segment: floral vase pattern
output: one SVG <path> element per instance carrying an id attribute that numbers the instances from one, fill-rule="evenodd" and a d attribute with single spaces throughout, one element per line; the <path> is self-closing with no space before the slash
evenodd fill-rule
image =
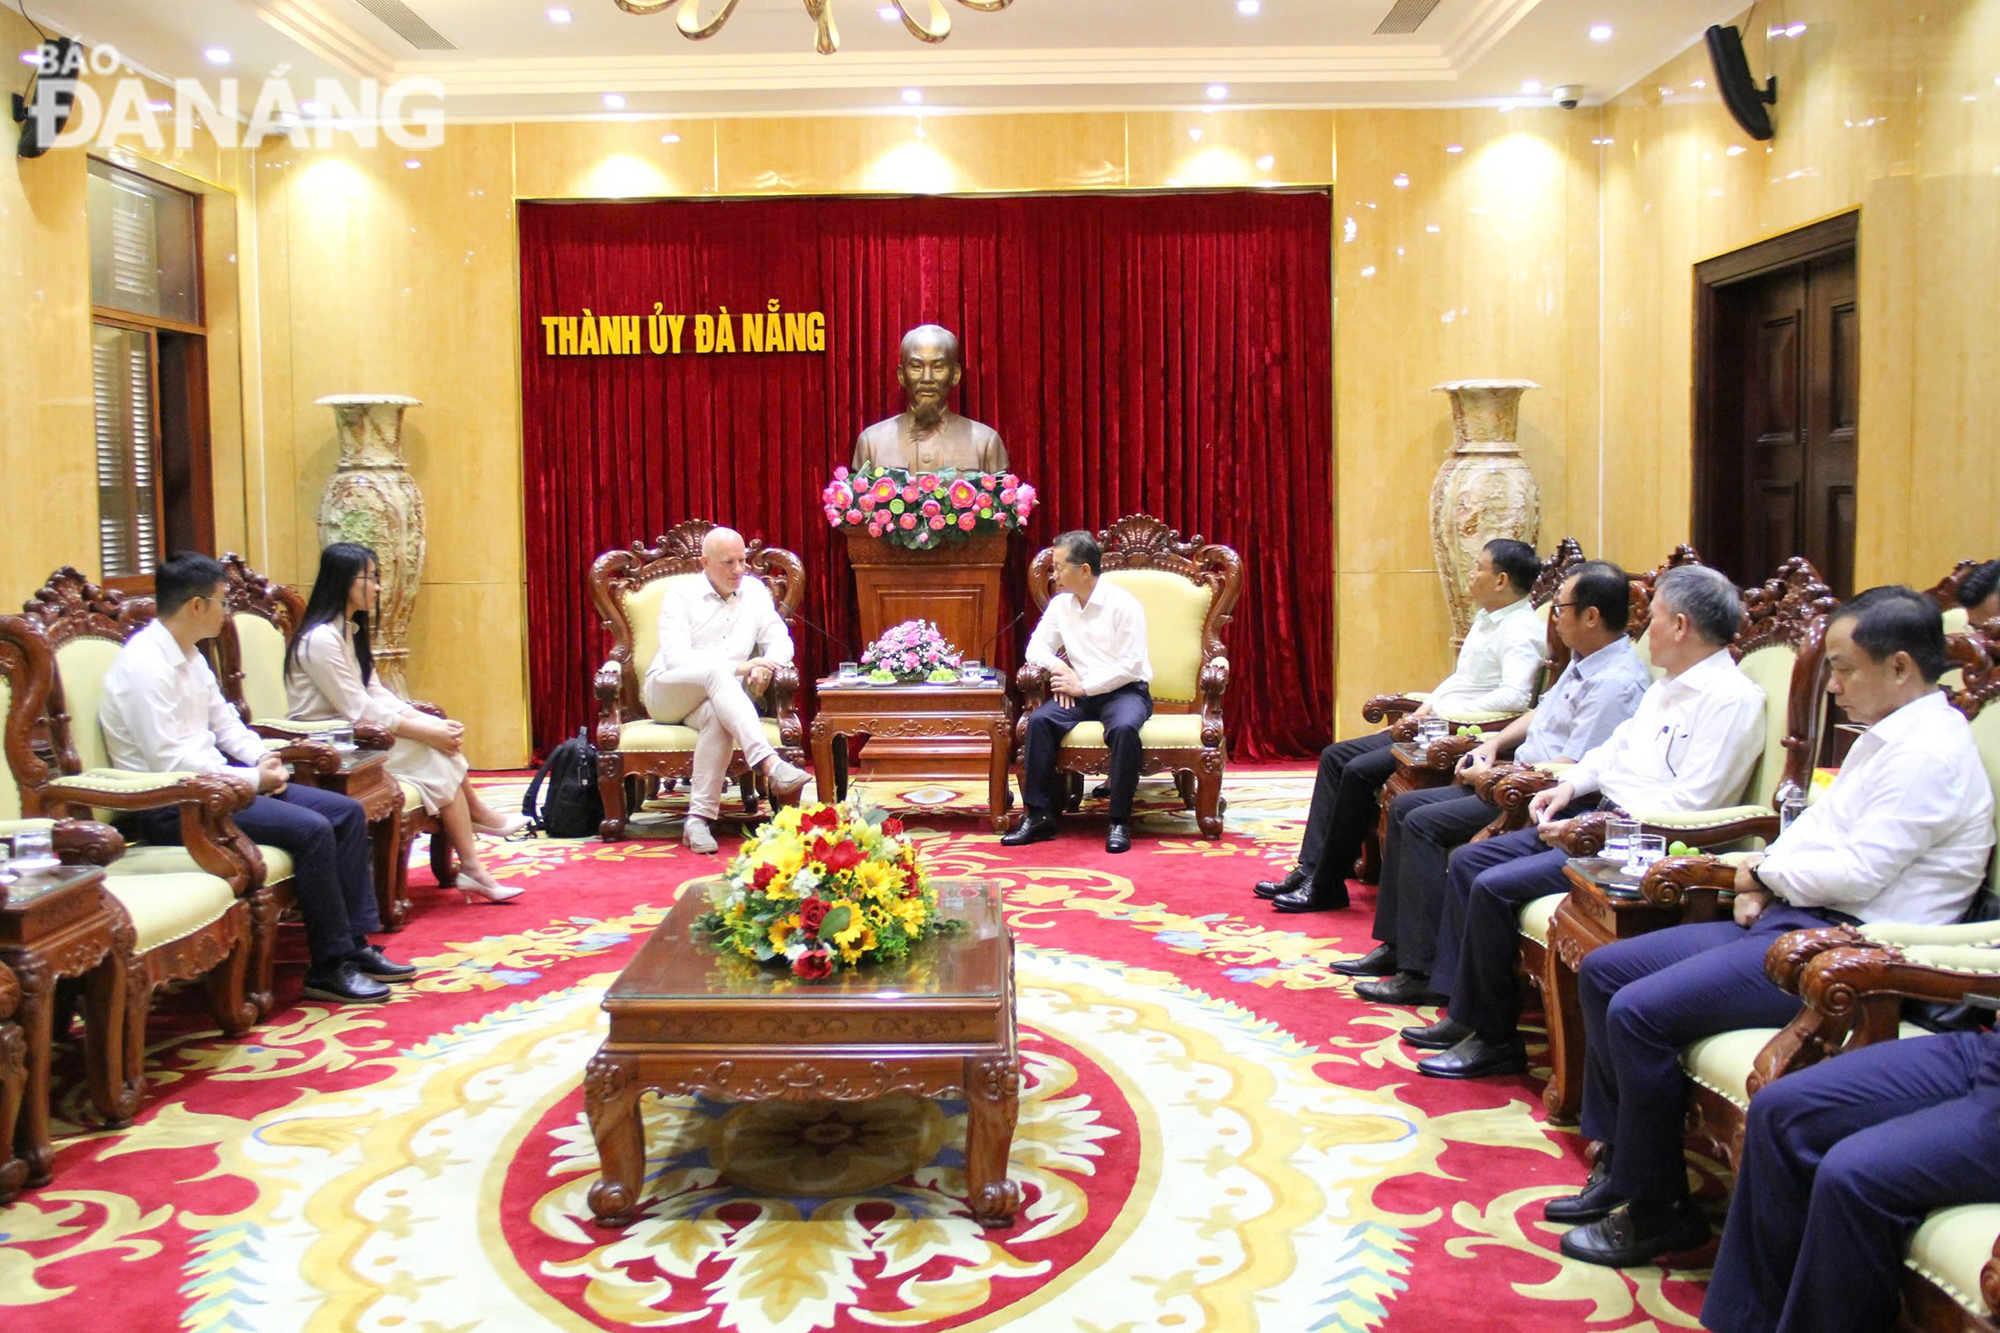
<path id="1" fill-rule="evenodd" d="M 335 410 L 340 450 L 340 461 L 322 496 L 318 525 L 321 548 L 339 541 L 359 542 L 376 552 L 380 582 L 377 611 L 370 628 L 375 669 L 386 686 L 399 696 L 408 697 L 405 676 L 409 629 L 426 558 L 426 523 L 422 496 L 402 453 L 401 429 L 404 410 L 421 405 L 421 400 L 400 395 L 345 394 L 322 397 L 315 403 Z"/>
<path id="2" fill-rule="evenodd" d="M 1463 640 L 1475 611 L 1465 589 L 1468 580 L 1486 543 L 1497 538 L 1514 538 L 1535 546 L 1539 532 L 1539 487 L 1532 472 L 1521 456 L 1516 437 L 1520 395 L 1541 386 L 1532 381 L 1517 379 L 1471 379 L 1446 382 L 1433 388 L 1450 396 L 1454 442 L 1433 483 L 1430 500 L 1430 520 L 1437 567 L 1452 624 L 1454 650 Z"/>

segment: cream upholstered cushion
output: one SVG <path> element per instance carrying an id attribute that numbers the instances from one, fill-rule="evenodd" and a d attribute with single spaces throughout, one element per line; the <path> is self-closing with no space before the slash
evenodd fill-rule
<path id="1" fill-rule="evenodd" d="M 294 736 L 309 738 L 320 733 L 352 725 L 346 718 L 332 718 L 307 721 L 287 718 L 280 715 L 261 714 L 253 710 L 252 717 L 256 725 L 284 732 Z"/>
<path id="2" fill-rule="evenodd" d="M 1996 1240 L 2000 1240 L 2000 1204 L 1982 1203 L 1940 1209 L 1928 1215 L 1911 1238 L 1905 1260 L 1906 1265 L 1932 1281 L 1966 1309 L 1982 1317 L 1993 1313 L 1980 1294 L 1980 1275 L 1985 1264 L 1993 1257 Z"/>
<path id="3" fill-rule="evenodd" d="M 677 723 L 661 723 L 647 720 L 624 723 L 621 727 L 617 749 L 621 752 L 692 752 L 699 736 L 696 729 Z M 762 720 L 767 741 L 775 748 L 782 746 L 779 724 L 775 719 L 766 718 Z"/>
<path id="4" fill-rule="evenodd" d="M 271 622 L 255 614 L 237 612 L 232 619 L 239 646 L 243 676 L 241 687 L 251 718 L 284 718 L 289 708 L 284 676 L 286 644 L 283 635 Z"/>
<path id="5" fill-rule="evenodd" d="M 1946 635 L 1968 631 L 1970 623 L 1970 614 L 1968 609 L 1962 606 L 1953 606 L 1944 610 L 1942 614 L 1943 630 Z"/>
<path id="6" fill-rule="evenodd" d="M 1144 749 L 1201 749 L 1201 719 L 1199 714 L 1154 714 L 1140 727 L 1140 743 Z M 1079 723 L 1066 735 L 1061 748 L 1066 750 L 1106 748 L 1102 723 L 1089 721 Z"/>
<path id="7" fill-rule="evenodd" d="M 1555 892 L 1533 900 L 1521 909 L 1518 921 L 1518 933 L 1546 947 L 1553 916 L 1568 894 Z"/>
<path id="8" fill-rule="evenodd" d="M 632 632 L 632 669 L 641 681 L 657 653 L 658 645 L 658 627 L 662 597 L 669 586 L 705 579 L 705 575 L 695 572 L 654 579 L 625 593 L 623 599 L 624 611 Z"/>
<path id="9" fill-rule="evenodd" d="M 1992 921 L 1968 922 L 1943 925 L 1919 925 L 1879 921 L 1858 928 L 1865 937 L 1881 943 L 1902 946 L 1917 946 L 2000 947 L 2000 922 Z"/>
<path id="10" fill-rule="evenodd" d="M 419 789 L 406 780 L 398 779 L 398 785 L 403 797 L 402 811 L 406 815 L 421 810 L 423 806 L 422 797 Z"/>
<path id="11" fill-rule="evenodd" d="M 1190 704 L 1197 699 L 1199 676 L 1203 661 L 1203 628 L 1212 600 L 1212 589 L 1173 572 L 1146 569 L 1106 570 L 1102 577 L 1134 596 L 1143 606 L 1146 621 L 1148 654 L 1154 674 L 1148 689 L 1155 700 Z"/>
<path id="12" fill-rule="evenodd" d="M 1439 709 L 1436 715 L 1449 724 L 1477 725 L 1510 720 L 1520 714 L 1512 712 L 1481 711 L 1450 709 Z"/>
<path id="13" fill-rule="evenodd" d="M 1705 829 L 1718 828 L 1730 823 L 1746 819 L 1771 816 L 1773 812 L 1769 805 L 1740 805 L 1704 811 L 1661 812 L 1648 811 L 1639 816 L 1647 825 L 1675 831 L 1699 832 Z"/>
<path id="14" fill-rule="evenodd" d="M 1738 667 L 1763 689 L 1766 698 L 1764 740 L 1760 761 L 1754 769 L 1743 796 L 1745 802 L 1770 806 L 1784 771 L 1786 754 L 1783 744 L 1786 732 L 1790 684 L 1797 654 L 1789 644 L 1777 644 L 1755 650 L 1744 657 Z"/>
<path id="15" fill-rule="evenodd" d="M 62 684 L 65 705 L 70 719 L 70 730 L 80 769 L 87 770 L 109 768 L 109 760 L 98 721 L 103 679 L 121 651 L 122 645 L 106 639 L 86 636 L 71 641 L 57 650 L 57 665 Z"/>
<path id="16" fill-rule="evenodd" d="M 1682 1048 L 1679 1058 L 1683 1068 L 1693 1080 L 1746 1109 L 1749 1104 L 1747 1080 L 1758 1054 L 1782 1029 L 1766 1027 L 1733 1030 L 1702 1039 Z M 1904 1022 L 1898 1030 L 1901 1038 L 1926 1035 L 1926 1029 Z"/>
<path id="17" fill-rule="evenodd" d="M 200 868 L 190 853 L 182 846 L 174 844 L 138 844 L 129 847 L 125 855 L 113 864 L 120 874 L 160 874 L 201 873 Z M 270 884 L 291 878 L 293 874 L 293 864 L 290 854 L 281 848 L 259 844 L 258 848 L 265 865 L 265 883 Z"/>
<path id="18" fill-rule="evenodd" d="M 227 881 L 198 871 L 137 874 L 119 873 L 118 865 L 105 879 L 106 890 L 125 908 L 136 930 L 136 951 L 141 954 L 190 935 L 220 918 L 237 901 Z"/>

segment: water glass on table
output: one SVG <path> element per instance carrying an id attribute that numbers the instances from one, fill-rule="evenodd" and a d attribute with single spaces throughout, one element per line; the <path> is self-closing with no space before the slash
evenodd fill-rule
<path id="1" fill-rule="evenodd" d="M 858 662 L 852 661 L 844 661 L 839 663 L 838 672 L 839 681 L 844 684 L 858 682 L 861 678 L 861 671 Z"/>
<path id="2" fill-rule="evenodd" d="M 337 751 L 347 752 L 356 749 L 354 733 L 352 725 L 342 724 L 331 728 L 324 733 L 325 740 Z"/>
<path id="3" fill-rule="evenodd" d="M 1607 821 L 1605 838 L 1601 855 L 1604 860 L 1622 863 L 1629 858 L 1632 839 L 1638 835 L 1640 828 L 1639 822 L 1629 819 L 1613 818 Z"/>
<path id="4" fill-rule="evenodd" d="M 961 661 L 959 669 L 962 680 L 968 683 L 983 683 L 986 677 L 985 669 L 980 661 L 976 659 L 967 659 Z"/>
<path id="5" fill-rule="evenodd" d="M 8 860 L 11 869 L 18 873 L 28 873 L 53 868 L 60 863 L 53 849 L 51 834 L 45 829 L 24 829 L 13 833 L 11 841 L 11 854 Z"/>
<path id="6" fill-rule="evenodd" d="M 1642 876 L 1654 865 L 1665 857 L 1666 840 L 1663 835 L 1645 834 L 1634 834 L 1625 865 L 1626 873 Z"/>

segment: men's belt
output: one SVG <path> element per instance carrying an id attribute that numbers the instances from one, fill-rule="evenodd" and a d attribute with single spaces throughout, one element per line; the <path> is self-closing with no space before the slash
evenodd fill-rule
<path id="1" fill-rule="evenodd" d="M 1806 907 L 1798 909 L 1808 914 L 1819 918 L 1829 924 L 1857 927 L 1864 925 L 1860 918 L 1828 907 Z"/>

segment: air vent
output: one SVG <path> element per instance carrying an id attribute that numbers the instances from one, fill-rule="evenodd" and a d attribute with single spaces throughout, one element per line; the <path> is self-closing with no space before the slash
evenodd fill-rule
<path id="1" fill-rule="evenodd" d="M 1374 31 L 1376 35 L 1404 35 L 1414 33 L 1436 8 L 1440 0 L 1398 0 Z M 373 8 L 372 0 L 362 0 Z"/>
<path id="2" fill-rule="evenodd" d="M 416 49 L 428 51 L 449 51 L 459 49 L 440 34 L 400 0 L 357 0 L 358 4 L 395 32 Z M 1411 0 L 1401 0 L 1399 11 Z M 1421 22 L 1422 14 L 1414 21 Z M 1429 0 L 1429 4 L 1435 4 L 1437 0 Z M 1422 13 L 1429 13 L 1427 6 Z"/>

